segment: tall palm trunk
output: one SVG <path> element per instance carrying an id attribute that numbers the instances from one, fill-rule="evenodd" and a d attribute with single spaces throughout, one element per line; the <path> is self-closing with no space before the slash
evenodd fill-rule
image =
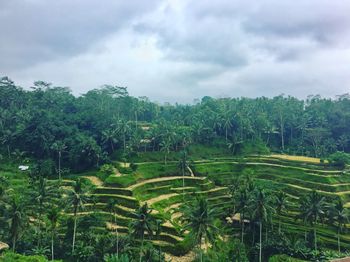
<path id="1" fill-rule="evenodd" d="M 278 232 L 279 236 L 281 233 L 281 220 L 279 217 L 279 221 Z"/>
<path id="2" fill-rule="evenodd" d="M 8 144 L 7 147 L 8 159 L 12 158 L 11 157 L 10 151 L 10 147 Z"/>
<path id="3" fill-rule="evenodd" d="M 54 232 L 52 232 L 51 239 L 51 259 L 53 262 L 54 258 Z"/>
<path id="4" fill-rule="evenodd" d="M 142 234 L 142 239 L 140 253 L 139 262 L 142 262 L 142 256 L 144 241 L 144 231 Z"/>
<path id="5" fill-rule="evenodd" d="M 61 151 L 57 152 L 59 153 L 58 164 L 59 179 L 61 182 Z"/>
<path id="6" fill-rule="evenodd" d="M 15 235 L 12 239 L 12 251 L 15 252 L 16 244 L 16 239 Z"/>
<path id="7" fill-rule="evenodd" d="M 259 240 L 260 244 L 259 249 L 259 262 L 263 261 L 262 260 L 262 222 L 260 222 L 259 227 Z"/>
<path id="8" fill-rule="evenodd" d="M 75 244 L 76 236 L 77 220 L 77 213 L 78 209 L 76 208 L 75 207 L 74 216 L 74 222 L 73 233 L 72 248 L 72 253 L 74 252 Z"/>
<path id="9" fill-rule="evenodd" d="M 338 228 L 337 236 L 338 244 L 338 250 L 339 254 L 341 252 L 340 248 L 341 250 L 340 245 L 340 229 Z"/>
<path id="10" fill-rule="evenodd" d="M 200 240 L 199 244 L 200 250 L 200 261 L 203 262 L 203 258 L 202 245 L 202 235 L 200 235 Z"/>
<path id="11" fill-rule="evenodd" d="M 244 243 L 244 213 L 242 213 L 240 214 L 241 224 L 241 243 Z"/>
<path id="12" fill-rule="evenodd" d="M 184 180 L 185 182 L 184 178 L 185 174 L 184 169 L 184 167 L 182 167 L 182 176 L 183 176 L 182 180 L 183 194 L 183 201 L 184 199 L 184 189 L 185 184 Z"/>
<path id="13" fill-rule="evenodd" d="M 117 258 L 119 258 L 119 235 L 116 222 L 116 214 L 114 211 L 114 223 L 116 228 L 117 242 Z"/>
<path id="14" fill-rule="evenodd" d="M 314 250 L 317 251 L 317 238 L 316 225 L 314 225 Z"/>
<path id="15" fill-rule="evenodd" d="M 126 135 L 124 132 L 123 137 L 123 150 L 125 153 L 126 149 Z"/>

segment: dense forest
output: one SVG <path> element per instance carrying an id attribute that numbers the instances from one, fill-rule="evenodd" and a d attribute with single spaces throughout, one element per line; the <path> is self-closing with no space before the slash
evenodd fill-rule
<path id="1" fill-rule="evenodd" d="M 326 261 L 331 258 L 347 256 L 350 248 L 350 238 L 346 230 L 349 225 L 350 189 L 350 98 L 348 94 L 338 96 L 334 99 L 311 96 L 304 100 L 282 95 L 272 98 L 214 98 L 206 96 L 190 105 L 151 102 L 147 97 L 130 96 L 126 87 L 106 85 L 75 97 L 69 88 L 56 86 L 42 81 L 35 82 L 31 88 L 23 89 L 7 77 L 1 77 L 0 85 L 0 261 L 45 261 L 49 260 L 105 262 L 152 261 Z"/>
<path id="2" fill-rule="evenodd" d="M 68 88 L 55 86 L 41 81 L 35 82 L 30 91 L 25 90 L 6 77 L 2 77 L 0 84 L 0 121 L 1 152 L 10 158 L 19 155 L 24 155 L 38 159 L 57 159 L 59 154 L 63 166 L 79 172 L 108 161 L 115 151 L 121 150 L 127 155 L 141 150 L 154 151 L 178 151 L 189 143 L 214 143 L 219 138 L 224 138 L 223 147 L 229 147 L 233 154 L 244 153 L 265 153 L 269 150 L 292 154 L 324 158 L 337 151 L 350 152 L 350 96 L 347 94 L 338 96 L 336 100 L 310 95 L 306 101 L 291 97 L 279 96 L 272 98 L 263 97 L 254 99 L 246 98 L 219 98 L 204 97 L 194 105 L 182 105 L 160 104 L 152 102 L 146 97 L 135 98 L 129 95 L 126 88 L 107 85 L 77 97 L 73 96 Z M 152 128 L 148 128 L 151 122 Z"/>

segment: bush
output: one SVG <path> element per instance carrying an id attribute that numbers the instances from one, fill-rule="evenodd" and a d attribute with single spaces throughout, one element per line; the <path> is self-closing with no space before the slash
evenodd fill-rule
<path id="1" fill-rule="evenodd" d="M 338 150 L 338 152 L 331 154 L 328 159 L 330 164 L 334 166 L 336 166 L 340 168 L 345 168 L 346 165 L 350 164 L 350 154 L 345 153 L 343 152 L 339 152 Z"/>
<path id="2" fill-rule="evenodd" d="M 130 166 L 131 170 L 135 172 L 136 171 L 138 167 L 137 164 L 133 163 L 131 163 Z"/>
<path id="3" fill-rule="evenodd" d="M 242 144 L 240 148 L 238 148 L 238 152 L 244 155 L 255 155 L 253 154 L 264 155 L 269 154 L 270 152 L 268 148 L 264 142 L 259 139 L 254 140 L 256 141 L 249 141 Z"/>
<path id="4" fill-rule="evenodd" d="M 304 260 L 302 260 L 290 257 L 286 255 L 276 255 L 272 257 L 269 260 L 269 262 L 304 262 Z"/>
<path id="5" fill-rule="evenodd" d="M 1 257 L 0 255 L 0 260 L 6 262 L 48 262 L 48 261 L 45 257 L 41 256 L 26 256 L 18 254 L 11 252 L 7 252 Z M 54 260 L 57 261 L 59 260 Z"/>

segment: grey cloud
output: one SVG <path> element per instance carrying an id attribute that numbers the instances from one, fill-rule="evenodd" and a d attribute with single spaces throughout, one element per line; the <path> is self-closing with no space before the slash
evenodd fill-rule
<path id="1" fill-rule="evenodd" d="M 1 1 L 0 6 L 0 29 L 2 36 L 0 43 L 0 70 L 28 66 L 44 61 L 56 59 L 63 57 L 68 57 L 85 52 L 88 48 L 108 35 L 117 31 L 124 26 L 130 24 L 132 19 L 153 10 L 158 2 L 157 0 L 145 1 L 118 1 L 102 0 L 98 1 L 88 0 L 63 0 L 57 1 L 35 0 L 13 0 L 9 1 Z"/>
<path id="2" fill-rule="evenodd" d="M 212 19 L 208 18 L 198 19 L 192 16 L 191 10 L 184 10 L 180 13 L 167 8 L 161 18 L 156 21 L 143 21 L 134 26 L 135 31 L 142 33 L 147 33 L 155 35 L 158 40 L 158 47 L 164 52 L 167 59 L 179 61 L 188 61 L 213 64 L 225 67 L 237 67 L 244 66 L 247 62 L 246 46 L 244 38 L 247 37 L 240 29 L 239 24 L 234 20 L 230 20 Z"/>
<path id="3" fill-rule="evenodd" d="M 282 93 L 300 96 L 311 93 L 326 95 L 342 93 L 349 89 L 350 17 L 347 13 L 350 8 L 350 3 L 343 0 L 310 0 L 306 1 L 278 0 L 175 0 L 128 1 L 106 0 L 99 1 L 87 0 L 61 0 L 57 1 L 37 0 L 0 0 L 0 29 L 2 33 L 0 44 L 0 73 L 6 73 L 18 83 L 27 86 L 33 81 L 41 79 L 60 85 L 70 86 L 75 94 L 80 94 L 105 83 L 129 86 L 131 94 L 148 96 L 159 101 L 189 102 L 204 95 L 255 96 L 265 95 L 272 96 Z"/>

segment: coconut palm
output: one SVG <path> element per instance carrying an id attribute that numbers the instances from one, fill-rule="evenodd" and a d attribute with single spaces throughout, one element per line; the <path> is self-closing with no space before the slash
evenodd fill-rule
<path id="1" fill-rule="evenodd" d="M 50 223 L 51 239 L 51 256 L 52 262 L 54 259 L 54 237 L 56 234 L 56 230 L 58 225 L 58 221 L 60 217 L 60 210 L 58 207 L 54 206 L 53 206 L 48 210 L 47 217 Z"/>
<path id="2" fill-rule="evenodd" d="M 271 200 L 269 196 L 267 195 L 263 189 L 257 189 L 251 200 L 251 202 L 249 206 L 252 213 L 252 218 L 259 223 L 259 262 L 263 261 L 262 260 L 262 233 L 263 223 L 266 223 L 272 212 Z"/>
<path id="3" fill-rule="evenodd" d="M 218 229 L 214 226 L 215 214 L 217 213 L 216 209 L 209 207 L 207 200 L 203 198 L 199 198 L 190 205 L 186 206 L 182 209 L 183 215 L 184 229 L 190 230 L 190 235 L 196 245 L 198 245 L 201 255 L 201 262 L 203 258 L 202 255 L 202 241 L 209 242 L 213 243 L 217 234 Z"/>
<path id="4" fill-rule="evenodd" d="M 46 205 L 51 202 L 58 197 L 58 193 L 57 186 L 53 184 L 49 184 L 47 178 L 46 180 L 43 176 L 39 176 L 39 179 L 34 183 L 35 191 L 32 192 L 32 203 L 34 203 L 34 209 L 38 208 L 37 209 L 38 213 L 39 233 L 38 246 L 40 248 L 42 235 L 41 232 L 42 217 L 44 213 Z"/>
<path id="5" fill-rule="evenodd" d="M 237 201 L 237 212 L 238 212 L 240 216 L 241 232 L 241 242 L 244 243 L 244 223 L 245 215 L 248 211 L 248 209 L 249 199 L 247 190 L 245 187 L 240 190 Z"/>
<path id="6" fill-rule="evenodd" d="M 74 252 L 76 235 L 77 225 L 77 216 L 80 209 L 84 209 L 84 206 L 86 202 L 89 198 L 88 192 L 84 186 L 83 188 L 83 184 L 82 179 L 78 179 L 75 183 L 72 189 L 69 190 L 67 194 L 67 207 L 69 208 L 73 208 L 73 213 L 74 225 L 73 230 L 72 249 L 72 253 Z"/>
<path id="7" fill-rule="evenodd" d="M 117 220 L 116 222 L 117 216 L 116 218 L 117 209 L 116 207 L 117 203 L 116 199 L 112 198 L 107 202 L 107 209 L 110 213 L 112 217 L 112 222 L 114 223 L 116 235 L 117 235 L 117 257 L 119 257 L 119 235 L 117 227 Z"/>
<path id="8" fill-rule="evenodd" d="M 287 206 L 287 200 L 288 198 L 285 192 L 280 191 L 280 192 L 277 193 L 275 197 L 275 204 L 276 212 L 278 216 L 278 233 L 281 234 L 281 216 L 285 210 Z"/>
<path id="9" fill-rule="evenodd" d="M 235 176 L 231 179 L 230 183 L 229 188 L 230 195 L 233 203 L 233 216 L 236 212 L 236 208 L 237 198 L 238 195 L 237 194 L 239 191 L 241 183 L 241 180 L 239 176 Z"/>
<path id="10" fill-rule="evenodd" d="M 166 139 L 162 141 L 160 145 L 161 147 L 161 151 L 164 152 L 164 164 L 167 165 L 167 156 L 169 155 L 172 144 L 170 139 L 168 138 L 166 138 Z"/>
<path id="11" fill-rule="evenodd" d="M 330 206 L 329 214 L 330 222 L 334 223 L 335 221 L 337 228 L 337 232 L 338 248 L 339 253 L 340 251 L 341 244 L 340 241 L 340 235 L 342 232 L 347 223 L 349 223 L 349 214 L 348 212 L 344 207 L 342 202 L 339 198 L 334 204 Z"/>
<path id="12" fill-rule="evenodd" d="M 110 146 L 113 153 L 114 151 L 114 144 L 118 142 L 117 137 L 118 134 L 117 129 L 113 128 L 109 128 L 109 129 L 102 131 L 102 139 L 103 143 L 111 145 Z"/>
<path id="13" fill-rule="evenodd" d="M 185 178 L 184 180 L 186 170 L 189 166 L 187 158 L 187 153 L 185 150 L 181 152 L 179 161 L 178 166 L 180 168 L 182 175 L 183 179 L 182 180 L 183 194 L 183 198 L 184 196 L 184 192 L 185 182 Z"/>
<path id="14" fill-rule="evenodd" d="M 27 210 L 27 206 L 25 201 L 16 194 L 12 194 L 14 195 L 9 196 L 5 205 L 5 219 L 6 221 L 9 225 L 9 231 L 10 237 L 12 244 L 12 250 L 14 251 L 16 250 L 16 246 L 17 240 L 18 240 L 28 221 Z"/>
<path id="15" fill-rule="evenodd" d="M 62 152 L 64 152 L 64 151 L 67 147 L 63 141 L 58 141 L 56 142 L 50 147 L 58 153 L 58 166 L 59 180 L 61 180 L 61 162 Z"/>
<path id="16" fill-rule="evenodd" d="M 130 125 L 128 121 L 124 119 L 120 119 L 117 124 L 117 132 L 122 135 L 123 141 L 123 150 L 125 153 L 126 149 L 126 141 L 127 137 L 131 131 L 131 129 Z"/>
<path id="17" fill-rule="evenodd" d="M 302 199 L 300 207 L 300 213 L 299 217 L 305 222 L 303 223 L 310 223 L 313 228 L 314 234 L 314 249 L 316 252 L 317 248 L 317 231 L 316 227 L 318 222 L 323 219 L 326 209 L 326 204 L 325 197 L 321 195 L 315 191 L 312 191 L 312 192 Z"/>
<path id="18" fill-rule="evenodd" d="M 134 213 L 134 214 L 136 218 L 131 223 L 131 234 L 136 238 L 141 239 L 141 245 L 139 257 L 139 261 L 141 262 L 142 260 L 143 249 L 144 243 L 145 234 L 147 234 L 149 238 L 151 238 L 156 230 L 157 230 L 157 222 L 155 218 L 151 215 L 151 210 L 146 203 L 138 209 L 136 213 Z"/>

